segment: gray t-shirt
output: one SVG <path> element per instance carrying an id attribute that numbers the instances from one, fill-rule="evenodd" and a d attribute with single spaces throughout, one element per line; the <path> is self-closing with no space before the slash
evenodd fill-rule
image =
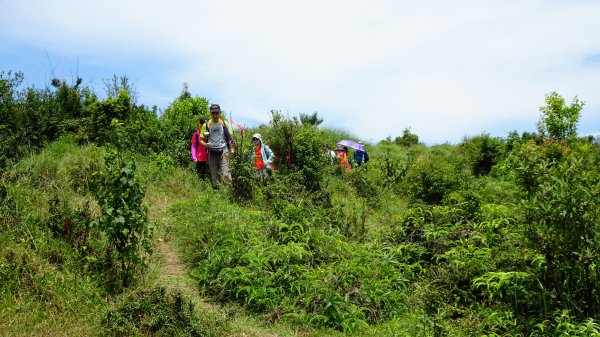
<path id="1" fill-rule="evenodd" d="M 227 147 L 223 125 L 222 126 L 221 121 L 214 123 L 211 120 L 210 125 L 209 131 L 210 133 L 208 137 L 208 142 L 211 144 L 210 149 L 219 149 L 225 151 Z"/>

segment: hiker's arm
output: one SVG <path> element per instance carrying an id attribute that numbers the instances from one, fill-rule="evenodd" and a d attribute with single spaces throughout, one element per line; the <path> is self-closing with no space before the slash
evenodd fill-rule
<path id="1" fill-rule="evenodd" d="M 196 142 L 192 141 L 191 146 L 191 151 L 192 159 L 193 161 L 197 161 L 196 152 Z"/>
<path id="2" fill-rule="evenodd" d="M 231 134 L 230 129 L 226 121 L 224 121 L 224 127 L 223 127 L 225 138 L 228 143 L 230 151 L 232 151 L 233 152 L 235 148 L 235 143 Z"/>
<path id="3" fill-rule="evenodd" d="M 267 155 L 267 159 L 269 163 L 272 163 L 274 159 L 274 154 L 272 150 L 266 144 L 265 146 L 266 153 Z"/>
<path id="4" fill-rule="evenodd" d="M 211 144 L 205 141 L 204 137 L 202 136 L 206 130 L 206 125 L 207 124 L 203 125 L 199 136 L 199 141 L 202 146 L 209 148 Z"/>

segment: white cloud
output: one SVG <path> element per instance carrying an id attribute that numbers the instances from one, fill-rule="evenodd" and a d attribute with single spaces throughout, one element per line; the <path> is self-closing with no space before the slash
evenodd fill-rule
<path id="1" fill-rule="evenodd" d="M 217 101 L 241 118 L 268 121 L 270 109 L 278 109 L 292 113 L 319 111 L 330 125 L 338 125 L 365 138 L 375 140 L 398 135 L 408 126 L 427 142 L 459 141 L 465 135 L 491 131 L 498 124 L 527 123 L 530 130 L 534 130 L 545 93 L 556 90 L 568 99 L 576 95 L 586 101 L 594 100 L 600 87 L 598 67 L 584 68 L 583 59 L 600 51 L 600 22 L 597 18 L 600 3 L 589 1 L 440 1 L 277 1 L 273 0 L 251 1 L 148 1 L 0 0 L 0 30 L 8 33 L 3 39 L 13 38 L 31 45 L 80 58 L 112 62 L 121 58 L 142 60 L 158 57 L 171 60 L 172 66 L 147 71 L 160 73 L 164 82 L 169 82 L 175 97 L 185 80 L 193 91 Z M 140 101 L 161 95 L 150 89 L 152 96 L 140 92 Z M 151 83 L 140 83 L 139 88 L 152 88 Z M 510 129 L 523 129 L 522 124 Z"/>

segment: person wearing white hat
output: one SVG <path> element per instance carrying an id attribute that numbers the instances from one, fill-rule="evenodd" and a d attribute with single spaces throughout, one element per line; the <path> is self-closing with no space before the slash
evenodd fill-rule
<path id="1" fill-rule="evenodd" d="M 257 170 L 257 174 L 262 177 L 266 175 L 272 169 L 271 165 L 274 159 L 274 155 L 271 149 L 262 141 L 262 137 L 259 133 L 255 133 L 252 138 L 254 145 L 254 168 Z"/>
<path id="2" fill-rule="evenodd" d="M 336 158 L 338 158 L 340 168 L 341 168 L 343 174 L 346 171 L 352 172 L 352 168 L 347 156 L 348 148 L 339 144 L 336 146 L 335 151 Z"/>

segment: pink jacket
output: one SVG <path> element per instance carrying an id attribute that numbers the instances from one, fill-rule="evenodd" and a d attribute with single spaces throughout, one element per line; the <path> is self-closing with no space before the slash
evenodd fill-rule
<path id="1" fill-rule="evenodd" d="M 200 140 L 199 133 L 197 130 L 193 135 L 192 137 L 191 144 L 191 150 L 192 160 L 196 157 L 196 161 L 200 161 L 202 162 L 207 161 L 207 154 L 206 147 L 202 146 L 199 140 Z"/>

